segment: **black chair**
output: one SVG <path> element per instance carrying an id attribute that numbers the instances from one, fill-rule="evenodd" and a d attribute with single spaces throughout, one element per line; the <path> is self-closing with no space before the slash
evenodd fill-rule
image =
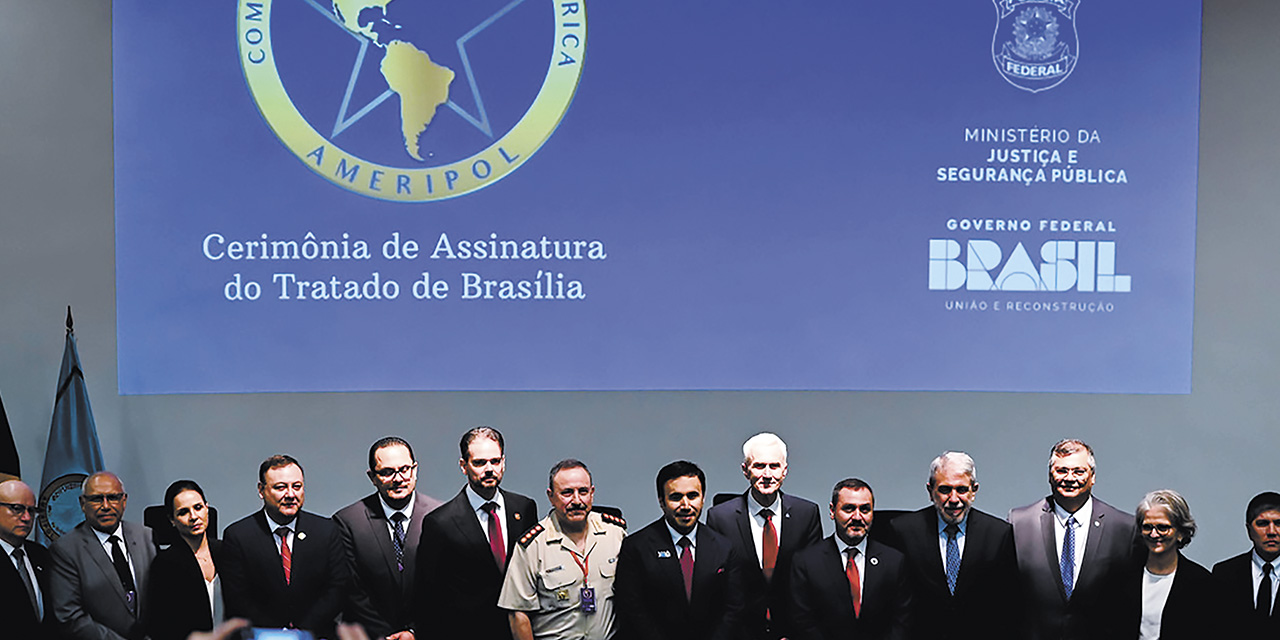
<path id="1" fill-rule="evenodd" d="M 145 507 L 143 515 L 143 524 L 152 529 L 153 543 L 158 548 L 167 546 L 181 542 L 180 535 L 169 520 L 169 508 L 163 505 Z M 208 506 L 208 517 L 207 534 L 211 540 L 218 538 L 218 522 L 217 509 L 212 506 Z"/>

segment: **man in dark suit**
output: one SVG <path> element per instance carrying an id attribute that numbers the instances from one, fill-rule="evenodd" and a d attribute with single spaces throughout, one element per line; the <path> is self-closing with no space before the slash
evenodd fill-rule
<path id="1" fill-rule="evenodd" d="M 337 527 L 330 519 L 302 510 L 305 500 L 304 472 L 298 461 L 288 455 L 274 455 L 260 464 L 258 490 L 264 508 L 232 524 L 225 531 L 219 566 L 227 617 L 244 617 L 259 627 L 294 628 L 312 631 L 319 637 L 332 637 L 337 616 L 342 608 L 349 579 L 341 535 Z"/>
<path id="2" fill-rule="evenodd" d="M 744 442 L 742 470 L 749 483 L 748 491 L 740 496 L 713 507 L 708 511 L 707 526 L 728 538 L 744 564 L 744 578 L 749 606 L 747 623 L 749 637 L 764 640 L 777 640 L 788 636 L 788 590 L 791 560 L 796 551 L 821 541 L 822 531 L 817 505 L 802 498 L 783 494 L 781 487 L 787 474 L 787 450 L 785 442 L 773 433 L 760 433 Z"/>
<path id="3" fill-rule="evenodd" d="M 83 482 L 80 503 L 86 521 L 53 543 L 51 550 L 54 571 L 50 584 L 50 600 L 62 637 L 71 640 L 137 640 L 146 636 L 141 621 L 146 612 L 146 601 L 140 597 L 145 591 L 151 563 L 156 555 L 149 528 L 121 520 L 127 505 L 127 496 L 122 481 L 113 472 L 94 473 Z"/>
<path id="4" fill-rule="evenodd" d="M 909 634 L 909 614 L 912 599 L 907 568 L 902 554 L 888 546 L 867 538 L 874 519 L 874 495 L 870 486 L 860 479 L 846 479 L 834 485 L 829 513 L 835 524 L 835 535 L 797 553 L 793 561 L 791 589 L 792 640 L 904 640 Z"/>
<path id="5" fill-rule="evenodd" d="M 693 462 L 677 461 L 664 466 L 657 475 L 656 486 L 663 517 L 624 539 L 619 552 L 614 588 L 615 608 L 618 618 L 619 638 L 626 640 L 736 640 L 742 637 L 746 604 L 741 561 L 729 540 L 708 527 L 698 526 L 705 490 L 705 474 Z"/>
<path id="6" fill-rule="evenodd" d="M 945 637 L 961 640 L 994 640 L 1014 636 L 1008 619 L 1017 612 L 1012 603 L 1017 573 L 1012 528 L 1006 521 L 971 508 L 979 488 L 973 458 L 962 452 L 945 452 L 932 461 L 926 486 L 932 506 L 896 517 L 889 525 L 891 542 L 905 555 L 911 579 L 914 605 L 912 615 L 913 637 L 923 640 Z"/>
<path id="7" fill-rule="evenodd" d="M 18 480 L 0 481 L 0 550 L 8 560 L 0 560 L 0 613 L 6 633 L 16 638 L 37 638 L 52 637 L 55 633 L 44 597 L 49 593 L 48 574 L 51 568 L 51 561 L 48 550 L 38 543 L 27 540 L 38 512 L 34 494 L 29 486 Z"/>
<path id="8" fill-rule="evenodd" d="M 1137 565 L 1135 518 L 1091 496 L 1096 470 L 1092 449 L 1082 441 L 1067 439 L 1053 446 L 1049 462 L 1049 479 L 1052 493 L 1047 498 L 1010 511 L 1009 519 L 1013 527 L 1023 613 L 1022 634 L 1029 640 L 1103 640 L 1122 637 L 1125 629 L 1124 582 L 1133 575 Z"/>
<path id="9" fill-rule="evenodd" d="M 499 489 L 505 470 L 504 440 L 498 430 L 483 426 L 471 429 L 461 438 L 459 465 L 468 483 L 455 498 L 431 512 L 423 521 L 417 556 L 415 629 L 422 638 L 466 638 L 470 640 L 509 640 L 511 636 L 507 613 L 497 606 L 507 564 L 516 541 L 537 522 L 536 505 L 530 498 Z"/>
<path id="10" fill-rule="evenodd" d="M 373 639 L 414 640 L 412 629 L 416 559 L 422 521 L 427 514 L 441 504 L 438 500 L 416 492 L 417 464 L 411 445 L 401 438 L 390 436 L 379 440 L 370 447 L 368 477 L 377 489 L 375 493 L 337 512 L 333 517 L 342 534 L 348 567 L 352 580 L 343 616 L 345 622 L 359 622 Z"/>
<path id="11" fill-rule="evenodd" d="M 1280 612 L 1275 605 L 1276 593 L 1280 586 L 1280 493 L 1263 492 L 1251 499 L 1246 510 L 1246 530 L 1253 546 L 1251 551 L 1220 562 L 1213 566 L 1212 575 L 1218 587 L 1222 615 L 1216 617 L 1224 624 L 1222 637 L 1241 638 L 1280 638 Z"/>

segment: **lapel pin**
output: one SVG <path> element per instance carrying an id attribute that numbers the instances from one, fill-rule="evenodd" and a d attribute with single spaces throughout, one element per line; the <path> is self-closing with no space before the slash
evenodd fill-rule
<path id="1" fill-rule="evenodd" d="M 878 565 L 878 558 L 876 557 L 871 557 L 869 560 L 870 562 L 873 566 Z"/>
<path id="2" fill-rule="evenodd" d="M 660 550 L 656 553 L 658 558 L 670 558 L 672 554 L 667 550 Z"/>
<path id="3" fill-rule="evenodd" d="M 298 531 L 296 535 L 297 540 L 302 541 L 300 540 L 305 540 L 306 536 L 306 532 Z"/>
<path id="4" fill-rule="evenodd" d="M 513 514 L 513 518 L 516 520 L 520 520 L 521 518 L 521 514 L 517 512 Z"/>

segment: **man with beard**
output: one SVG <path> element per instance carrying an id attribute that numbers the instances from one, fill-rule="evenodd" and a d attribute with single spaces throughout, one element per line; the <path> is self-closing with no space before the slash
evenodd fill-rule
<path id="1" fill-rule="evenodd" d="M 466 638 L 470 640 L 509 640 L 511 636 L 507 613 L 497 606 L 506 568 L 516 540 L 536 523 L 536 505 L 530 498 L 499 489 L 505 470 L 505 455 L 502 435 L 492 427 L 482 426 L 470 430 L 461 437 L 459 466 L 468 483 L 455 498 L 433 511 L 424 519 L 417 556 L 415 630 L 425 638 Z"/>
<path id="2" fill-rule="evenodd" d="M 795 640 L 905 640 L 908 633 L 908 620 L 911 598 L 908 574 L 903 556 L 898 551 L 867 538 L 874 518 L 874 496 L 871 487 L 860 479 L 853 478 L 839 481 L 833 489 L 829 513 L 835 524 L 835 535 L 797 553 L 793 561 L 791 590 L 793 627 L 791 638 Z"/>
<path id="3" fill-rule="evenodd" d="M 784 496 L 781 488 L 787 474 L 787 450 L 785 442 L 773 433 L 760 433 L 747 440 L 743 446 L 742 471 L 750 485 L 744 494 L 715 506 L 708 511 L 707 525 L 731 540 L 744 563 L 744 580 L 749 604 L 748 637 L 763 640 L 777 640 L 789 635 L 788 597 L 791 560 L 796 552 L 821 540 L 822 530 L 817 504 L 789 494 Z"/>
<path id="4" fill-rule="evenodd" d="M 1009 617 L 1016 612 L 1011 603 L 1015 595 L 1016 569 L 1012 528 L 1003 520 L 972 508 L 979 489 L 974 460 L 966 453 L 949 451 L 933 459 L 926 488 L 933 505 L 898 517 L 888 523 L 894 545 L 905 554 L 912 581 L 914 611 L 912 617 L 914 638 L 925 640 L 946 637 L 962 640 L 995 640 L 1013 637 Z"/>
<path id="5" fill-rule="evenodd" d="M 340 531 L 330 519 L 302 510 L 305 499 L 304 472 L 298 461 L 287 455 L 273 455 L 260 464 L 258 490 L 263 503 L 262 509 L 230 525 L 225 532 L 219 566 L 227 618 L 244 617 L 259 627 L 294 628 L 312 631 L 318 637 L 333 637 L 337 614 L 341 613 L 349 578 Z"/>
<path id="6" fill-rule="evenodd" d="M 615 591 L 620 637 L 630 640 L 740 640 L 743 632 L 743 615 L 746 606 L 741 563 L 729 540 L 709 528 L 698 525 L 705 491 L 705 474 L 693 462 L 677 461 L 664 466 L 657 475 L 656 486 L 663 517 L 626 538 L 619 553 Z"/>
<path id="7" fill-rule="evenodd" d="M 1040 501 L 1010 511 L 1009 520 L 1013 528 L 1023 612 L 1022 636 L 1030 640 L 1103 640 L 1123 637 L 1125 622 L 1124 582 L 1131 578 L 1137 541 L 1134 517 L 1092 497 L 1091 491 L 1097 476 L 1093 450 L 1081 440 L 1066 439 L 1053 446 L 1048 467 L 1051 495 Z"/>
<path id="8" fill-rule="evenodd" d="M 414 640 L 412 625 L 417 550 L 423 518 L 442 503 L 416 491 L 418 465 L 411 446 L 403 438 L 388 436 L 377 441 L 370 447 L 367 476 L 376 489 L 375 493 L 337 512 L 333 517 L 342 534 L 348 567 L 352 580 L 344 609 L 343 621 L 360 623 L 372 638 L 391 640 Z"/>
<path id="9" fill-rule="evenodd" d="M 511 634 L 515 640 L 607 640 L 615 636 L 613 588 L 617 556 L 625 534 L 625 521 L 615 516 L 592 512 L 594 489 L 589 471 L 583 462 L 567 458 L 553 466 L 549 474 L 548 498 L 553 512 L 520 538 L 507 571 L 498 606 L 508 611 Z"/>
<path id="10" fill-rule="evenodd" d="M 128 497 L 121 480 L 114 473 L 103 471 L 90 476 L 83 482 L 80 503 L 86 521 L 53 543 L 51 550 L 54 572 L 50 586 L 52 607 L 63 637 L 69 639 L 141 639 L 145 634 L 141 621 L 147 603 L 139 597 L 144 593 L 155 551 L 149 528 L 122 520 Z"/>

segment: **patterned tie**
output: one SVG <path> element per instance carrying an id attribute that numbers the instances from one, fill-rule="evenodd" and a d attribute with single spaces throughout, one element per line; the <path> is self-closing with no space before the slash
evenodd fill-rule
<path id="1" fill-rule="evenodd" d="M 505 567 L 506 556 L 504 539 L 501 524 L 497 514 L 497 503 L 491 501 L 482 505 L 482 509 L 488 513 L 488 527 L 490 547 L 493 556 L 499 568 Z"/>
<path id="2" fill-rule="evenodd" d="M 772 521 L 774 514 L 771 510 L 766 508 L 759 512 L 764 519 L 764 525 L 762 539 L 762 568 L 766 581 L 771 581 L 776 565 L 779 544 L 777 531 Z"/>
<path id="3" fill-rule="evenodd" d="M 403 563 L 405 532 L 403 524 L 407 517 L 401 512 L 396 512 L 391 515 L 391 519 L 393 524 L 393 544 L 396 556 L 398 570 L 402 572 L 404 569 L 404 561 Z"/>
<path id="4" fill-rule="evenodd" d="M 1060 564 L 1060 572 L 1066 596 L 1070 600 L 1073 591 L 1074 583 L 1075 555 L 1075 528 L 1079 525 L 1074 516 L 1070 516 L 1067 522 Z"/>
<path id="5" fill-rule="evenodd" d="M 691 549 L 692 543 L 687 536 L 683 536 L 679 539 L 678 544 L 681 548 L 679 559 L 680 564 L 686 591 L 687 600 L 691 601 L 692 594 L 693 580 L 694 558 Z"/>
<path id="6" fill-rule="evenodd" d="M 280 551 L 281 555 L 281 563 L 286 584 L 290 584 L 291 580 L 291 574 L 292 554 L 288 542 L 289 528 L 281 526 L 275 530 L 275 534 L 280 537 L 281 543 Z"/>
<path id="7" fill-rule="evenodd" d="M 1272 574 L 1273 566 L 1271 563 L 1266 563 L 1263 568 L 1263 576 L 1258 590 L 1256 604 L 1256 611 L 1259 616 L 1265 619 L 1270 617 L 1271 611 Z"/>
<path id="8" fill-rule="evenodd" d="M 959 528 L 957 524 L 949 524 L 944 528 L 947 536 L 946 547 L 946 574 L 949 591 L 954 595 L 961 561 L 958 539 Z"/>
<path id="9" fill-rule="evenodd" d="M 130 567 L 121 547 L 121 540 L 116 534 L 107 538 L 112 548 L 111 556 L 115 570 L 127 595 L 128 605 L 131 613 L 137 614 L 136 605 L 137 601 L 135 585 Z"/>
<path id="10" fill-rule="evenodd" d="M 846 570 L 846 574 L 849 582 L 855 616 L 855 618 L 860 617 L 861 599 L 860 577 L 855 560 L 859 550 L 855 547 L 850 547 L 848 551 L 848 557 Z"/>
<path id="11" fill-rule="evenodd" d="M 13 551 L 12 556 L 16 565 L 19 574 L 26 589 L 34 612 L 36 613 L 37 619 L 41 618 L 37 599 L 35 589 L 25 563 L 23 549 L 19 547 Z"/>

